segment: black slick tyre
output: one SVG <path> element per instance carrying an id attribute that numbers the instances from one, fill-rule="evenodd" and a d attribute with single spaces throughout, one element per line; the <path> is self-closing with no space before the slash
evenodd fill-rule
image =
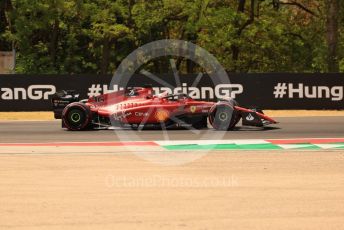
<path id="1" fill-rule="evenodd" d="M 64 127 L 65 127 L 69 130 L 75 131 L 84 130 L 90 128 L 92 119 L 92 114 L 88 106 L 83 103 L 77 102 L 75 102 L 70 104 L 65 107 L 62 113 L 62 120 Z"/>

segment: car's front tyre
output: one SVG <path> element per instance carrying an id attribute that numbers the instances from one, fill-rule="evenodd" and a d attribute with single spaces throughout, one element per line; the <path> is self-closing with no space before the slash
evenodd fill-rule
<path id="1" fill-rule="evenodd" d="M 210 109 L 209 116 L 209 121 L 212 126 L 217 130 L 229 130 L 233 129 L 240 119 L 240 116 L 237 110 L 236 111 L 234 107 L 238 104 L 235 100 L 232 99 L 228 101 L 221 101 L 217 103 Z"/>

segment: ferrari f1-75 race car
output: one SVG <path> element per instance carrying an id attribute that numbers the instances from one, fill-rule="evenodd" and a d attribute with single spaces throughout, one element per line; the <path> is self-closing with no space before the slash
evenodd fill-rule
<path id="1" fill-rule="evenodd" d="M 75 131 L 97 128 L 103 128 L 116 126 L 136 129 L 143 128 L 189 128 L 200 129 L 208 127 L 208 120 L 212 127 L 218 130 L 232 130 L 242 118 L 242 125 L 260 127 L 276 123 L 273 119 L 263 114 L 261 110 L 240 107 L 236 101 L 232 99 L 222 100 L 215 102 L 194 100 L 185 94 L 169 94 L 165 92 L 161 94 L 154 95 L 151 85 L 145 87 L 135 87 L 93 97 L 83 100 L 79 100 L 79 95 L 72 91 L 62 91 L 58 92 L 52 97 L 52 101 L 55 119 L 62 119 L 62 127 Z"/>

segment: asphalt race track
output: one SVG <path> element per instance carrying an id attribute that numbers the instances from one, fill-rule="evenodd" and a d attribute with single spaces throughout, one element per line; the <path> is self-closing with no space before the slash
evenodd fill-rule
<path id="1" fill-rule="evenodd" d="M 134 131 L 130 130 L 106 130 L 73 132 L 62 129 L 59 121 L 0 121 L 0 229 L 51 230 L 123 229 L 162 230 L 187 229 L 215 229 L 224 230 L 231 229 L 244 230 L 248 229 L 265 230 L 288 229 L 342 229 L 344 224 L 343 202 L 344 198 L 344 117 L 295 117 L 293 118 L 277 118 L 280 123 L 269 129 L 239 128 L 234 131 L 222 132 L 209 129 L 198 132 L 187 130 L 173 130 L 169 131 L 155 130 Z M 329 138 L 324 140 L 338 139 L 342 147 L 326 148 L 309 149 L 249 150 L 229 150 L 219 149 L 207 151 L 182 150 L 182 151 L 167 149 L 162 146 L 150 145 L 146 146 L 136 140 L 152 142 L 165 139 L 173 140 L 212 139 L 220 137 L 226 142 L 235 139 L 264 139 Z M 134 140 L 135 145 L 131 147 L 111 144 L 123 144 L 122 140 Z M 242 143 L 248 140 L 235 140 Z"/>
<path id="2" fill-rule="evenodd" d="M 0 121 L 0 142 L 5 143 L 22 142 L 20 143 L 33 142 L 71 142 L 94 141 L 152 141 L 168 139 L 171 140 L 182 140 L 209 139 L 216 135 L 220 136 L 223 139 L 277 139 L 300 138 L 319 138 L 344 137 L 344 117 L 290 117 L 288 118 L 278 118 L 279 124 L 274 125 L 267 129 L 256 128 L 252 127 L 239 127 L 235 130 L 226 132 L 207 129 L 195 132 L 188 130 L 170 130 L 166 132 L 159 130 L 145 130 L 141 131 L 125 130 L 107 130 L 85 131 L 78 132 L 68 131 L 61 128 L 60 120 L 52 121 Z"/>

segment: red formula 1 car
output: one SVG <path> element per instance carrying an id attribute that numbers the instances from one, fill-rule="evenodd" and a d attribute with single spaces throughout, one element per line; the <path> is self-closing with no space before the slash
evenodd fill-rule
<path id="1" fill-rule="evenodd" d="M 223 100 L 217 102 L 199 101 L 195 100 L 184 94 L 169 94 L 165 93 L 154 95 L 151 86 L 145 87 L 137 87 L 106 94 L 80 101 L 79 96 L 72 91 L 61 91 L 55 94 L 52 99 L 55 119 L 62 119 L 62 126 L 70 130 L 84 130 L 99 127 L 109 127 L 114 126 L 136 128 L 169 128 L 188 127 L 197 129 L 208 128 L 208 119 L 211 126 L 218 130 L 232 130 L 241 119 L 243 125 L 262 127 L 263 126 L 276 123 L 273 119 L 263 114 L 262 110 L 252 109 L 247 109 L 239 106 L 237 102 L 233 99 Z"/>

